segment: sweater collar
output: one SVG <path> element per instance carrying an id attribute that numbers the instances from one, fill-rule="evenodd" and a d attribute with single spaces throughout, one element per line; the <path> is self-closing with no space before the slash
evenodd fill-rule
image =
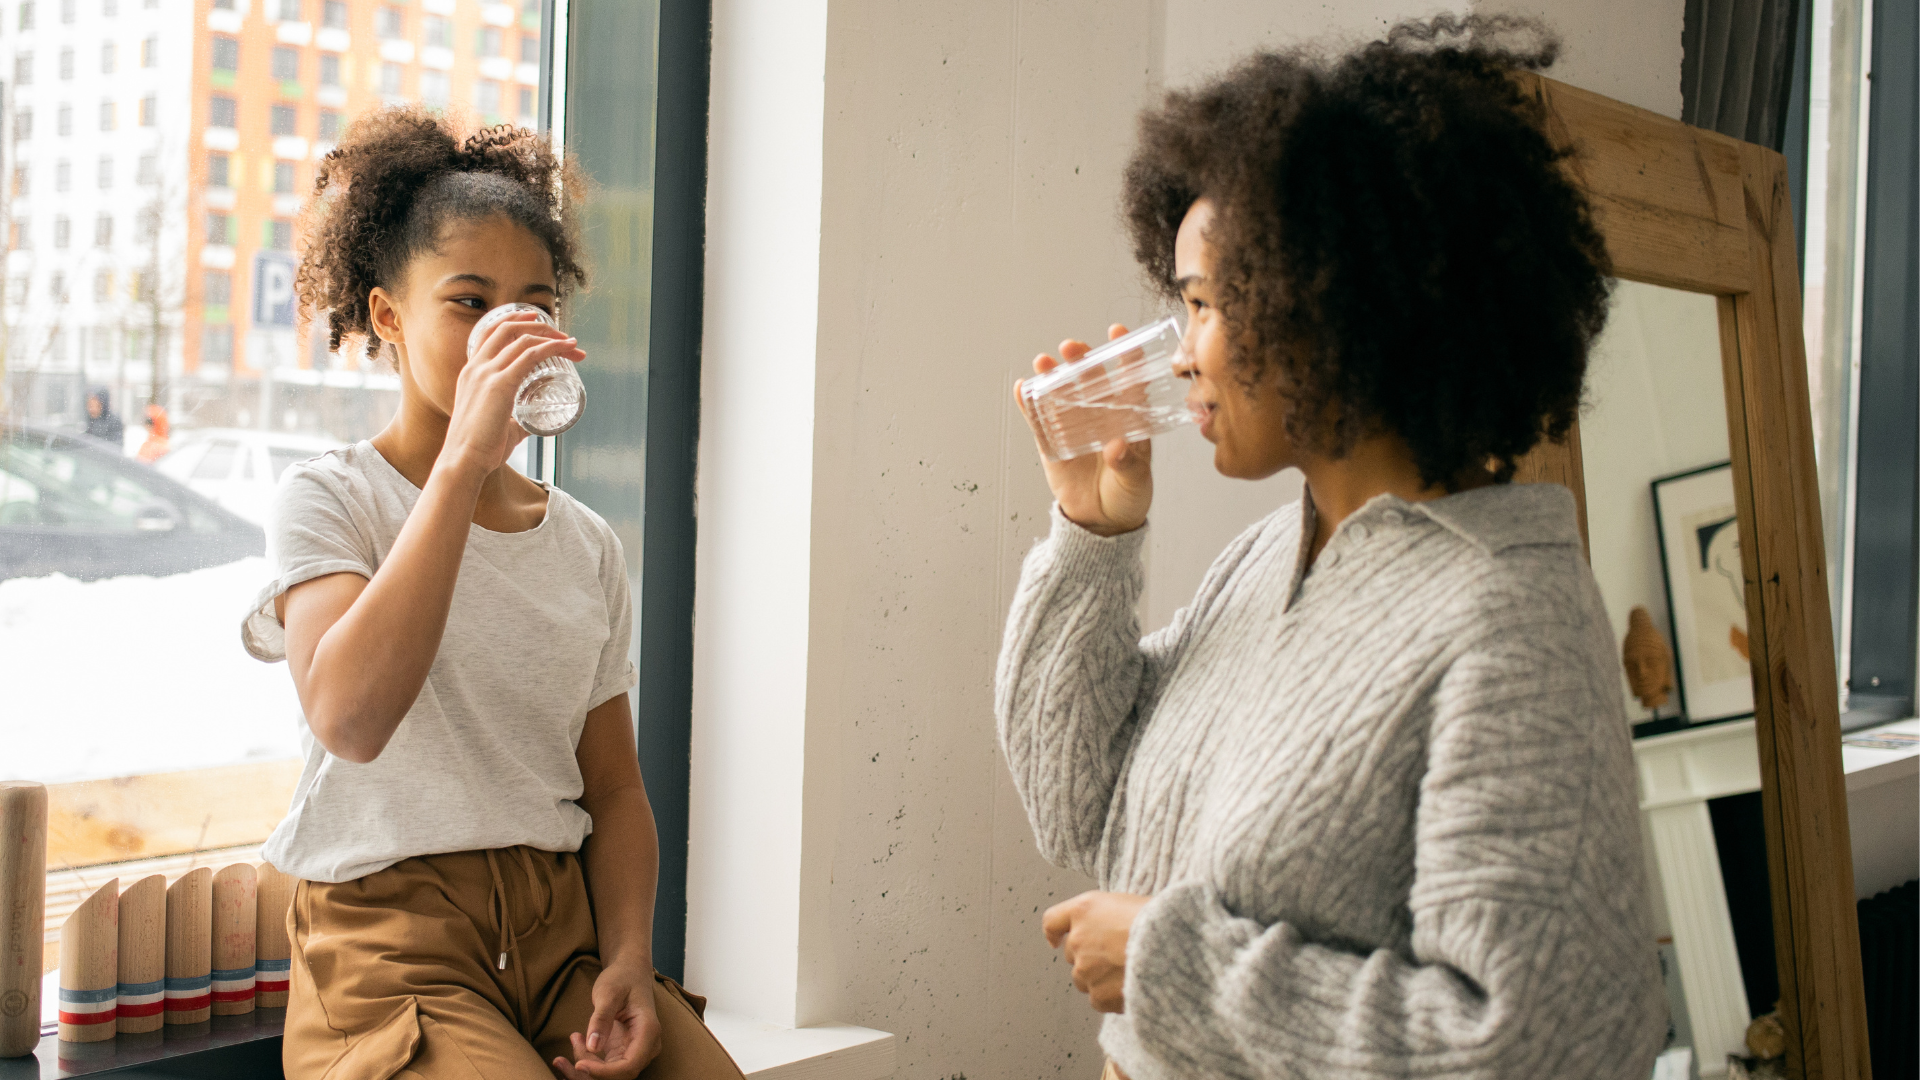
<path id="1" fill-rule="evenodd" d="M 1425 516 L 1493 556 L 1518 546 L 1578 546 L 1580 542 L 1573 495 L 1565 486 L 1547 483 L 1507 484 L 1479 488 L 1413 504 L 1387 494 L 1370 501 L 1355 517 L 1373 511 L 1377 505 L 1391 503 L 1408 512 Z"/>

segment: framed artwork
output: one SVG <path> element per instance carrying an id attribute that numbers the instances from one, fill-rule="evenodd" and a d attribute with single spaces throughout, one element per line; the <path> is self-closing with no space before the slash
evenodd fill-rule
<path id="1" fill-rule="evenodd" d="M 1724 462 L 1654 480 L 1651 485 L 1671 624 L 1681 709 L 1689 724 L 1745 717 L 1755 712 L 1742 561 L 1731 462 Z"/>

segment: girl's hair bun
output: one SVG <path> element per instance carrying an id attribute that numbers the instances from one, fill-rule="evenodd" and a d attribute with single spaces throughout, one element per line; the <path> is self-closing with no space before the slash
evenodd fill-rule
<path id="1" fill-rule="evenodd" d="M 303 315 L 325 310 L 329 317 L 329 349 L 337 351 L 347 336 L 365 337 L 367 356 L 376 356 L 380 346 L 370 324 L 369 294 L 376 285 L 398 290 L 414 257 L 434 248 L 444 223 L 503 215 L 541 239 L 551 255 L 560 300 L 587 284 L 575 212 L 585 186 L 576 166 L 556 153 L 546 136 L 512 125 L 493 125 L 463 137 L 448 120 L 417 106 L 393 106 L 362 115 L 349 126 L 340 143 L 322 160 L 302 226 L 305 245 L 295 284 Z"/>

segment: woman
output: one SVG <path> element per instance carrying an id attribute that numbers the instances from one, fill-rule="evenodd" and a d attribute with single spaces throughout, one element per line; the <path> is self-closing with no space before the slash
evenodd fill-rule
<path id="1" fill-rule="evenodd" d="M 468 358 L 469 331 L 489 308 L 520 301 L 553 312 L 586 279 L 571 211 L 579 183 L 540 136 L 503 125 L 461 140 L 446 122 L 418 109 L 388 109 L 359 119 L 321 165 L 297 288 L 305 310 L 328 310 L 332 347 L 364 337 L 369 356 L 390 356 L 403 386 L 397 414 L 375 438 L 287 469 L 270 525 L 277 570 L 242 627 L 246 647 L 261 660 L 288 659 L 310 739 L 293 806 L 264 849 L 277 868 L 300 878 L 288 920 L 294 950 L 283 1056 L 288 1077 L 532 1078 L 739 1077 L 737 1069 L 698 1019 L 699 1002 L 653 971 L 650 936 L 659 849 L 632 736 L 629 585 L 620 540 L 592 510 L 506 466 L 524 431 L 510 418 L 516 388 L 543 358 L 585 359 L 574 339 L 530 317 L 501 322 Z"/>
<path id="2" fill-rule="evenodd" d="M 1310 1076 L 1645 1077 L 1664 1034 L 1664 1006 L 1646 908 L 1634 783 L 1614 645 L 1564 487 L 1510 484 L 1517 458 L 1574 421 L 1590 343 L 1605 321 L 1608 265 L 1589 213 L 1511 72 L 1548 66 L 1555 49 L 1536 25 L 1440 17 L 1328 62 L 1302 53 L 1260 56 L 1149 114 L 1126 181 L 1126 213 L 1150 280 L 1185 305 L 1188 393 L 1221 474 L 1250 480 L 1300 468 L 1306 495 L 1249 528 L 1215 562 L 1191 605 L 1143 639 L 1134 620 L 1152 482 L 1149 445 L 1110 444 L 1103 454 L 1044 465 L 1057 503 L 1050 536 L 1028 557 L 1000 656 L 996 701 L 1002 744 L 1044 854 L 1102 885 L 1046 912 L 1044 929 L 1106 1020 L 1101 1044 L 1133 1080 Z M 1521 29 L 1545 42 L 1527 53 L 1502 49 L 1489 39 Z"/>

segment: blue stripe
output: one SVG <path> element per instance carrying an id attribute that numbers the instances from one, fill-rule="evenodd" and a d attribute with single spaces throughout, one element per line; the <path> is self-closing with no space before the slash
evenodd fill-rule
<path id="1" fill-rule="evenodd" d="M 165 984 L 165 979 L 135 984 L 122 983 L 117 986 L 117 996 L 137 996 L 164 992 Z"/>
<path id="2" fill-rule="evenodd" d="M 193 977 L 169 977 L 164 980 L 166 991 L 175 992 L 209 989 L 212 979 L 210 974 Z"/>
<path id="3" fill-rule="evenodd" d="M 245 967 L 230 969 L 215 969 L 209 978 L 213 981 L 228 982 L 249 979 L 255 977 L 255 968 L 251 965 Z"/>
<path id="4" fill-rule="evenodd" d="M 265 959 L 257 961 L 255 967 L 258 972 L 285 972 L 290 971 L 291 961 L 290 959 Z"/>
<path id="5" fill-rule="evenodd" d="M 117 987 L 99 990 L 75 990 L 59 987 L 59 1001 L 80 1004 L 95 1004 L 113 1001 L 118 997 Z"/>

